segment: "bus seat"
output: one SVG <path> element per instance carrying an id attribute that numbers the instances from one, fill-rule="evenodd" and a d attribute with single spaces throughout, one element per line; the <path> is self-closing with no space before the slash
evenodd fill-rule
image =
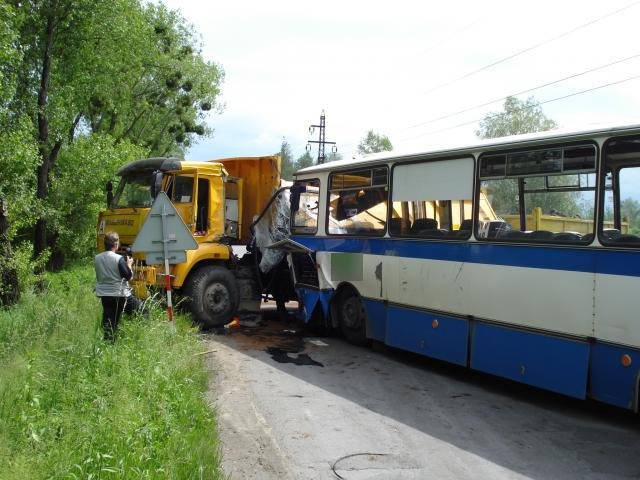
<path id="1" fill-rule="evenodd" d="M 470 219 L 466 219 L 461 222 L 459 227 L 459 231 L 468 230 L 472 230 L 473 226 L 472 220 Z"/>
<path id="2" fill-rule="evenodd" d="M 490 238 L 494 238 L 503 237 L 507 232 L 512 231 L 513 227 L 508 223 L 504 221 L 500 220 L 490 221 L 487 237 Z"/>
<path id="3" fill-rule="evenodd" d="M 519 230 L 509 230 L 502 232 L 502 233 L 499 237 L 499 238 L 504 239 L 515 240 L 520 239 L 524 239 L 528 236 L 527 235 L 526 233 Z"/>
<path id="4" fill-rule="evenodd" d="M 603 232 L 603 236 L 608 240 L 615 240 L 619 235 L 620 237 L 620 231 L 617 229 L 604 229 Z"/>
<path id="5" fill-rule="evenodd" d="M 421 219 L 416 219 L 411 227 L 410 233 L 413 235 L 417 235 L 421 234 L 425 230 L 438 230 L 438 224 L 437 220 L 430 218 L 419 218 Z"/>
<path id="6" fill-rule="evenodd" d="M 372 223 L 366 222 L 359 222 L 355 223 L 354 221 L 353 227 L 350 229 L 350 233 L 360 234 L 363 233 L 370 233 L 374 231 L 374 226 Z"/>
<path id="7" fill-rule="evenodd" d="M 391 218 L 389 221 L 389 233 L 393 235 L 401 235 L 404 225 L 404 229 L 406 232 L 409 228 L 409 224 L 408 219 L 400 218 Z"/>
<path id="8" fill-rule="evenodd" d="M 585 243 L 591 243 L 593 240 L 595 235 L 593 234 L 595 233 L 589 233 L 582 236 L 581 241 Z"/>
<path id="9" fill-rule="evenodd" d="M 582 241 L 584 239 L 579 234 L 571 232 L 561 232 L 554 234 L 552 240 L 556 241 L 565 242 L 577 243 Z"/>
<path id="10" fill-rule="evenodd" d="M 637 236 L 632 234 L 620 234 L 620 235 L 613 239 L 612 240 L 616 243 L 631 243 L 636 244 L 640 243 L 640 237 Z"/>
<path id="11" fill-rule="evenodd" d="M 448 232 L 438 229 L 426 229 L 419 231 L 417 235 L 422 238 L 429 237 L 440 237 L 445 236 L 449 233 Z"/>
<path id="12" fill-rule="evenodd" d="M 550 231 L 542 230 L 535 230 L 527 235 L 528 238 L 534 240 L 550 240 L 554 237 L 554 233 Z"/>

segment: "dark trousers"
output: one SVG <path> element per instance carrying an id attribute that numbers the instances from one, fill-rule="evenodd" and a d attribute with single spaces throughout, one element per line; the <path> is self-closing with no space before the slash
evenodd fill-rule
<path id="1" fill-rule="evenodd" d="M 102 326 L 105 340 L 114 340 L 115 336 L 120 320 L 123 311 L 128 314 L 132 314 L 136 312 L 141 313 L 147 313 L 141 301 L 132 295 L 128 297 L 100 297 L 102 302 L 103 309 Z"/>

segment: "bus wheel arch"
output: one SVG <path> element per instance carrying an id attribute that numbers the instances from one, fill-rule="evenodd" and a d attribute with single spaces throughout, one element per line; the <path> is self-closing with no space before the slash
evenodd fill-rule
<path id="1" fill-rule="evenodd" d="M 187 306 L 192 315 L 194 320 L 204 328 L 212 328 L 221 326 L 229 322 L 236 313 L 239 305 L 239 294 L 237 282 L 235 276 L 224 264 L 207 262 L 199 265 L 191 270 L 184 284 L 182 292 L 186 300 Z"/>
<path id="2" fill-rule="evenodd" d="M 363 346 L 368 343 L 367 332 L 367 323 L 366 312 L 360 295 L 357 289 L 351 284 L 346 283 L 340 285 L 337 289 L 330 306 L 331 310 L 332 324 L 339 329 L 344 337 L 348 342 L 356 345 Z"/>

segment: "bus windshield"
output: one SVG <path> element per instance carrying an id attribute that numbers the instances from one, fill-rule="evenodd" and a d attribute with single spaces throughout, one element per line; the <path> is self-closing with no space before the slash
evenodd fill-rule
<path id="1" fill-rule="evenodd" d="M 153 176 L 148 172 L 140 172 L 123 176 L 116 190 L 112 204 L 112 208 L 146 208 L 151 207 L 153 201 L 151 188 L 152 189 Z"/>

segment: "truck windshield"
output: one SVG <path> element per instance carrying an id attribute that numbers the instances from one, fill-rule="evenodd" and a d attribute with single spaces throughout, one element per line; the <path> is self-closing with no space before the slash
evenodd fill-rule
<path id="1" fill-rule="evenodd" d="M 151 191 L 153 176 L 150 172 L 140 172 L 123 176 L 119 184 L 115 193 L 112 208 L 140 208 L 151 207 L 153 200 Z"/>

